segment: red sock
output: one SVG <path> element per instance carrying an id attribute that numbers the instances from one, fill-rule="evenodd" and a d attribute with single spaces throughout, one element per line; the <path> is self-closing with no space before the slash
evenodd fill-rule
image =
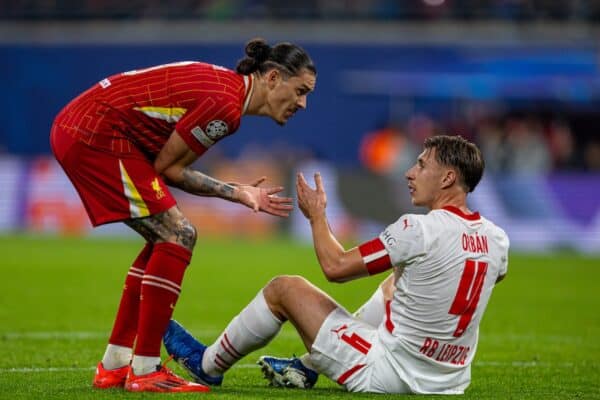
<path id="1" fill-rule="evenodd" d="M 109 342 L 111 344 L 132 348 L 135 340 L 137 329 L 139 307 L 140 289 L 143 275 L 148 261 L 152 253 L 153 247 L 152 243 L 147 243 L 133 263 L 127 275 L 119 307 Z"/>
<path id="2" fill-rule="evenodd" d="M 191 259 L 191 252 L 183 247 L 172 243 L 159 243 L 154 245 L 152 256 L 147 264 L 141 287 L 141 296 L 137 334 L 137 340 L 134 355 L 155 357 L 160 356 L 160 352 L 162 337 L 170 320 L 181 289 L 180 286 L 185 270 Z"/>

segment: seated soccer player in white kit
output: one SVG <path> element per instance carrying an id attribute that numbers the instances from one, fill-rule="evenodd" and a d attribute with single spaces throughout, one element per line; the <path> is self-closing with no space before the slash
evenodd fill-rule
<path id="1" fill-rule="evenodd" d="M 310 353 L 301 358 L 283 359 L 262 356 L 259 362 L 271 383 L 303 387 L 313 386 L 319 372 L 353 392 L 462 394 L 471 379 L 470 367 L 476 351 L 480 322 L 494 286 L 507 272 L 509 240 L 504 231 L 466 206 L 466 198 L 479 182 L 485 165 L 477 146 L 458 136 L 436 136 L 427 139 L 415 165 L 407 171 L 406 176 L 413 204 L 430 209 L 427 215 L 406 214 L 389 226 L 377 238 L 346 251 L 330 231 L 325 212 L 327 199 L 320 175 L 315 173 L 316 190 L 312 189 L 300 173 L 297 178 L 298 204 L 311 226 L 316 254 L 323 272 L 329 281 L 344 282 L 393 269 L 393 273 L 357 315 L 353 316 L 326 294 L 300 276 L 279 276 L 270 281 L 227 327 L 212 345 L 204 346 L 175 321 L 171 321 L 163 340 L 167 350 L 199 382 L 220 386 L 225 372 L 243 356 L 267 344 L 278 332 L 283 322 L 290 319 Z M 384 292 L 392 297 L 384 301 Z"/>

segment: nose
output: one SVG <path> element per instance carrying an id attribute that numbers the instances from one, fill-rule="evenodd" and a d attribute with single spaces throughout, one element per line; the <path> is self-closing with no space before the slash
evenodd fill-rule
<path id="1" fill-rule="evenodd" d="M 413 175 L 414 167 L 414 166 L 407 170 L 405 174 L 405 178 L 410 181 L 410 180 L 414 179 L 414 173 Z"/>
<path id="2" fill-rule="evenodd" d="M 297 102 L 297 106 L 302 109 L 306 109 L 307 103 L 307 99 L 306 95 L 303 95 L 299 97 Z"/>

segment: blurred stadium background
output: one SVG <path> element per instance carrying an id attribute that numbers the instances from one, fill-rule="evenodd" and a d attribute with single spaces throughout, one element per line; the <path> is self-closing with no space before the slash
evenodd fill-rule
<path id="1" fill-rule="evenodd" d="M 482 324 L 482 337 L 467 398 L 598 398 L 600 346 L 597 286 L 600 262 L 600 0 L 311 0 L 300 2 L 257 0 L 116 1 L 112 0 L 0 0 L 0 271 L 5 278 L 0 303 L 0 398 L 115 398 L 89 389 L 90 376 L 104 346 L 120 293 L 125 267 L 137 253 L 141 240 L 119 223 L 92 230 L 75 191 L 51 156 L 48 139 L 52 118 L 73 97 L 110 74 L 180 60 L 200 60 L 234 68 L 246 41 L 259 35 L 270 42 L 293 41 L 308 49 L 319 70 L 316 92 L 309 96 L 307 110 L 296 115 L 284 129 L 263 118 L 245 117 L 239 132 L 216 145 L 198 161 L 198 168 L 224 180 L 249 181 L 263 174 L 292 193 L 294 172 L 322 171 L 329 191 L 329 214 L 334 231 L 349 244 L 370 238 L 404 212 L 422 212 L 411 207 L 403 175 L 419 152 L 424 138 L 435 133 L 460 134 L 479 143 L 489 164 L 482 182 L 471 198 L 471 207 L 501 225 L 512 239 L 511 274 L 495 294 Z M 367 279 L 341 286 L 327 283 L 316 266 L 306 224 L 298 211 L 285 221 L 253 213 L 235 204 L 177 194 L 180 204 L 202 235 L 176 316 L 204 340 L 211 340 L 272 275 L 300 272 L 352 310 L 366 299 L 380 278 Z M 264 388 L 250 356 L 221 390 L 222 398 L 303 398 L 305 394 L 277 392 Z M 282 355 L 303 351 L 291 326 L 264 351 Z M 314 394 L 342 399 L 344 393 L 323 379 Z"/>
<path id="2" fill-rule="evenodd" d="M 590 253 L 600 252 L 600 80 L 598 36 L 600 1 L 498 0 L 349 0 L 290 2 L 247 0 L 128 1 L 4 0 L 0 2 L 0 78 L 3 91 L 0 108 L 0 232 L 25 231 L 74 235 L 129 234 L 123 226 L 108 226 L 92 233 L 79 199 L 49 153 L 48 134 L 54 115 L 72 98 L 108 74 L 179 60 L 202 60 L 233 68 L 247 40 L 258 35 L 272 42 L 287 40 L 301 44 L 314 57 L 319 73 L 316 92 L 309 97 L 308 108 L 282 129 L 261 118 L 246 118 L 239 133 L 221 142 L 199 161 L 198 167 L 223 179 L 248 180 L 263 174 L 293 190 L 293 171 L 323 171 L 330 191 L 330 213 L 334 229 L 347 240 L 362 240 L 373 235 L 404 212 L 412 211 L 402 175 L 418 153 L 423 139 L 435 133 L 460 134 L 479 143 L 488 161 L 485 179 L 471 198 L 471 205 L 506 229 L 515 249 L 542 251 L 560 247 Z M 212 200 L 197 199 L 181 194 L 181 206 L 192 216 L 202 235 L 268 236 L 287 234 L 306 241 L 308 232 L 298 212 L 286 222 L 250 214 L 238 206 Z"/>

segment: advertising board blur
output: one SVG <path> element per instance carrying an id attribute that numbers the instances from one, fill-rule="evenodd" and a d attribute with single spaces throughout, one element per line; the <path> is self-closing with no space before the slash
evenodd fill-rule
<path id="1" fill-rule="evenodd" d="M 495 222 L 507 232 L 514 250 L 539 251 L 566 248 L 588 253 L 600 253 L 600 174 L 580 174 L 529 175 L 496 177 L 487 175 L 470 197 L 470 207 Z M 136 235 L 122 224 L 110 224 L 94 231 L 76 192 L 56 162 L 48 156 L 28 160 L 12 157 L 0 159 L 0 230 L 3 234 L 18 231 L 67 235 Z M 372 181 L 368 195 L 350 189 L 361 180 L 361 171 L 348 172 L 328 163 L 311 161 L 297 165 L 292 172 L 301 171 L 311 182 L 314 171 L 321 171 L 328 193 L 328 214 L 332 228 L 343 240 L 355 243 L 372 238 L 403 213 L 425 211 L 408 207 L 408 193 L 404 193 L 405 183 L 386 180 Z M 308 244 L 311 239 L 309 227 L 298 209 L 294 210 L 287 221 L 263 214 L 256 214 L 242 206 L 217 199 L 196 197 L 179 191 L 174 191 L 180 207 L 198 229 L 200 236 L 259 238 L 271 238 L 277 235 L 289 235 Z M 285 186 L 288 194 L 293 195 L 293 174 L 286 173 L 267 160 L 249 159 L 214 163 L 210 173 L 226 181 L 250 182 L 263 175 L 268 176 L 271 184 Z"/>

